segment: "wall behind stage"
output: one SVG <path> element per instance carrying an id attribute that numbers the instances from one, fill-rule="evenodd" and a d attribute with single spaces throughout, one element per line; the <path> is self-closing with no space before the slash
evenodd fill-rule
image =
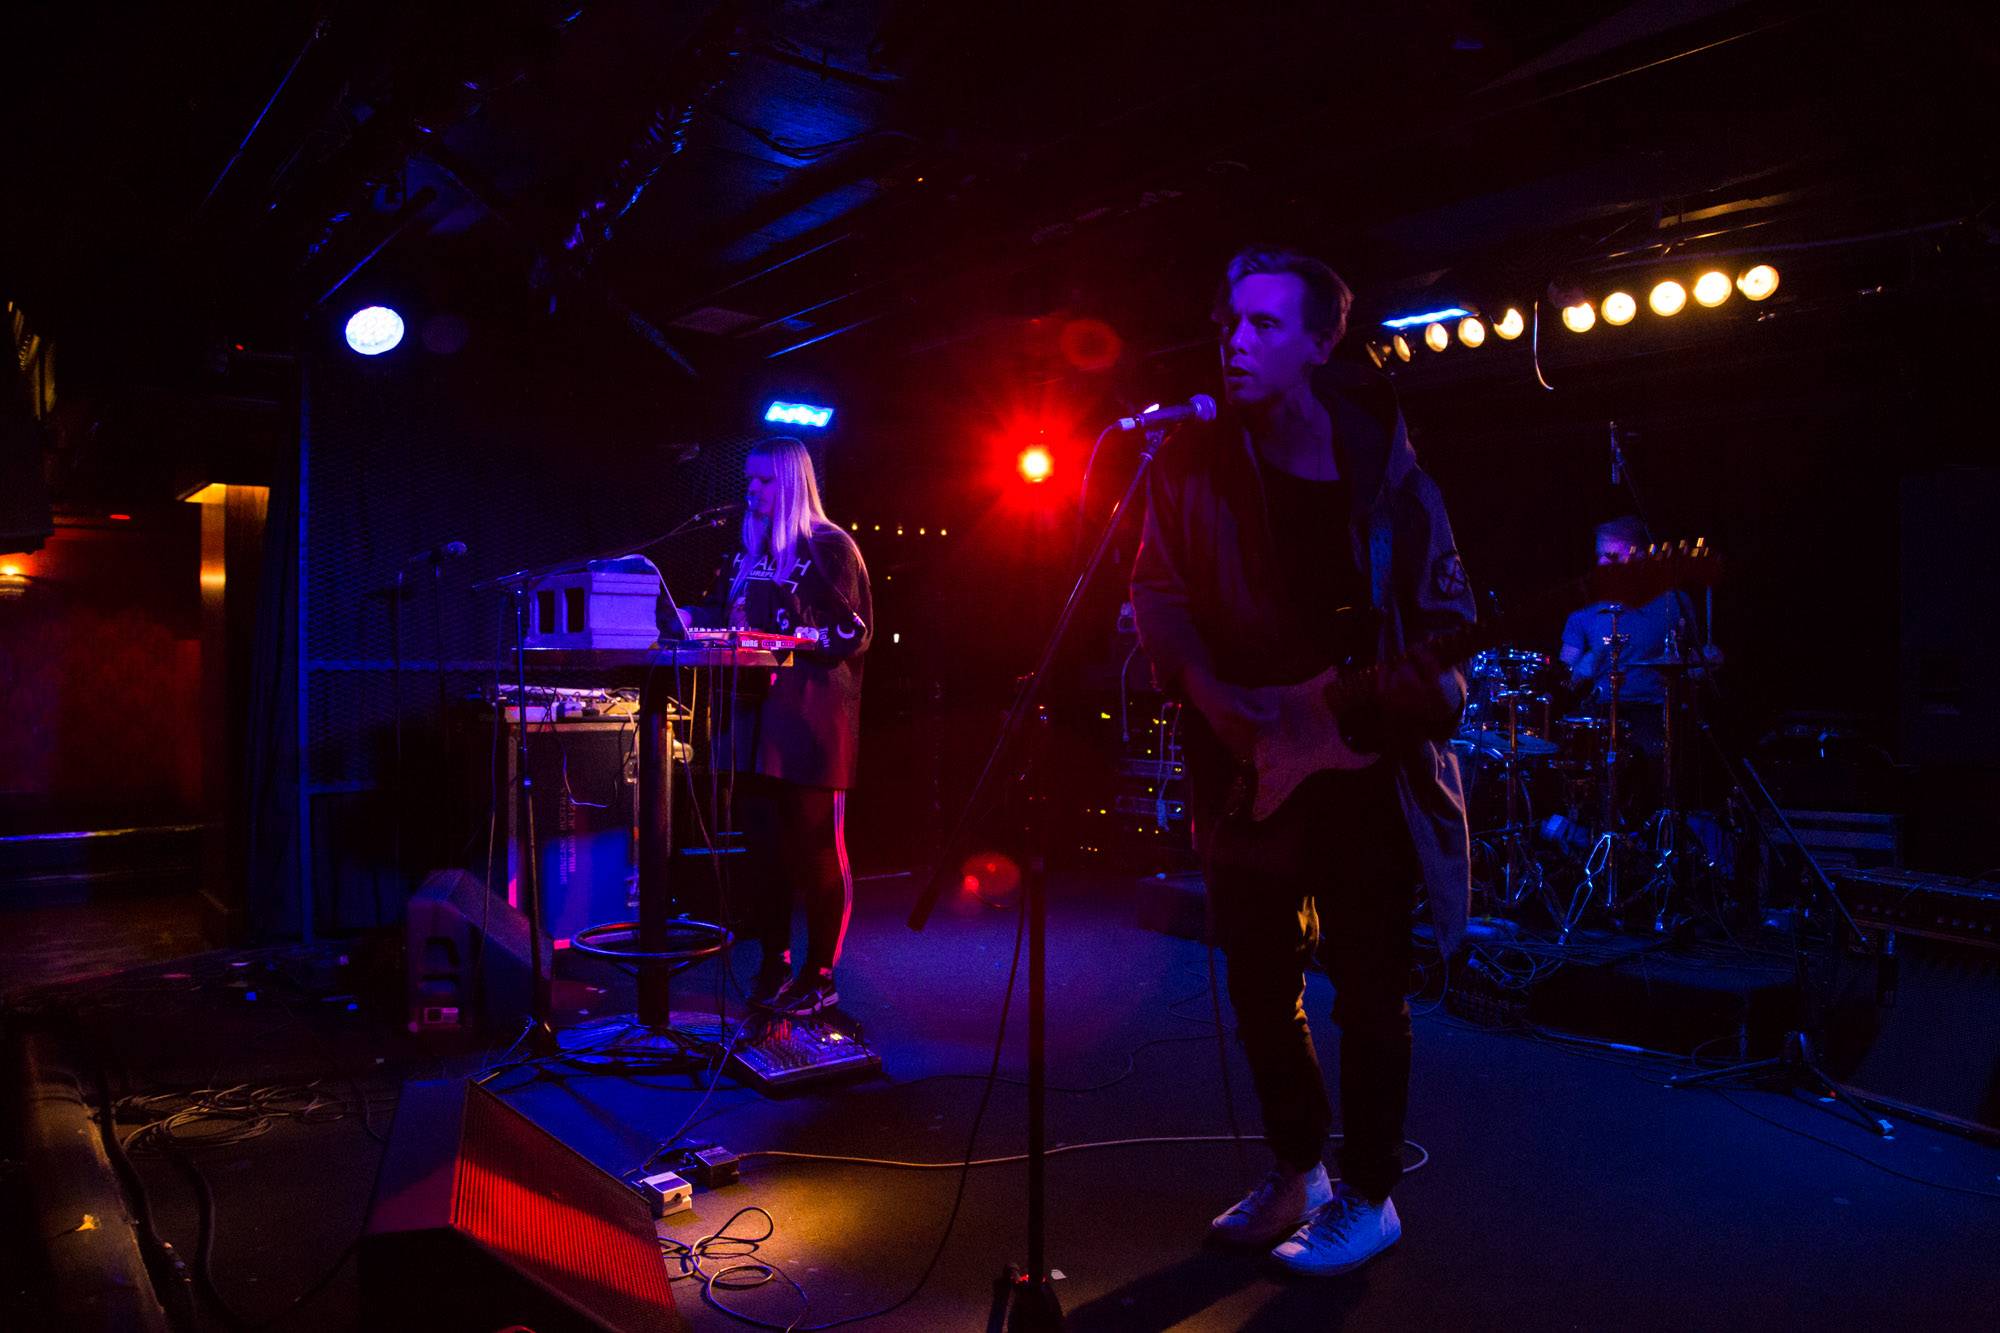
<path id="1" fill-rule="evenodd" d="M 307 362 L 299 589 L 305 710 L 303 776 L 312 813 L 310 890 L 317 929 L 343 930 L 398 918 L 406 889 L 435 865 L 484 865 L 484 831 L 457 846 L 445 840 L 447 792 L 463 785 L 437 729 L 439 662 L 451 700 L 491 689 L 512 647 L 511 602 L 504 592 L 470 590 L 485 577 L 637 543 L 665 532 L 691 511 L 740 496 L 743 450 L 766 432 L 724 386 L 684 382 L 658 354 L 632 350 L 629 339 L 566 341 L 557 326 L 476 325 L 470 343 L 454 357 L 429 353 L 415 340 L 379 359 L 361 359 L 327 339 Z M 700 592 L 728 531 L 678 543 L 655 554 L 679 596 Z M 397 829 L 393 763 L 397 702 L 391 593 L 398 570 L 411 558 L 403 615 L 404 818 Z M 433 570 L 421 553 L 453 540 L 466 543 L 467 555 Z M 298 930 L 297 904 L 264 920 L 267 934 Z"/>
<path id="2" fill-rule="evenodd" d="M 42 832 L 196 820 L 199 814 L 201 751 L 199 723 L 199 514 L 196 506 L 168 503 L 128 521 L 64 520 L 40 552 L 6 557 L 32 580 L 21 599 L 0 601 L 0 698 L 5 700 L 5 721 L 0 726 L 0 832 Z"/>

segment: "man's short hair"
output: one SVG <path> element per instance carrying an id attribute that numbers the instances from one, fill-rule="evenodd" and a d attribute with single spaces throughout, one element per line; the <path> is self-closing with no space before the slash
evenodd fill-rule
<path id="1" fill-rule="evenodd" d="M 1259 245 L 1242 248 L 1228 263 L 1216 295 L 1213 311 L 1219 322 L 1234 286 L 1245 277 L 1257 274 L 1290 274 L 1300 277 L 1304 284 L 1303 312 L 1306 326 L 1310 332 L 1329 336 L 1335 344 L 1343 337 L 1353 300 L 1352 290 L 1334 270 L 1320 259 L 1288 247 Z"/>
<path id="2" fill-rule="evenodd" d="M 1650 541 L 1648 529 L 1641 519 L 1634 515 L 1623 515 L 1600 524 L 1595 531 L 1597 539 L 1611 538 L 1632 549 L 1636 550 L 1644 548 Z"/>

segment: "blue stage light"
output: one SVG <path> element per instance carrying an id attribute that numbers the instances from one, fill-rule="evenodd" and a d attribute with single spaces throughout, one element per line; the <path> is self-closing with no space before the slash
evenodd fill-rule
<path id="1" fill-rule="evenodd" d="M 1466 317 L 1472 312 L 1458 307 L 1450 307 L 1432 311 L 1384 320 L 1381 327 L 1392 329 L 1401 329 Z"/>
<path id="2" fill-rule="evenodd" d="M 350 317 L 345 327 L 346 340 L 351 349 L 364 356 L 374 356 L 389 352 L 401 343 L 405 330 L 404 321 L 396 311 L 384 306 L 370 306 L 360 310 Z"/>
<path id="3" fill-rule="evenodd" d="M 772 401 L 764 415 L 764 421 L 768 423 L 823 429 L 829 426 L 834 414 L 834 408 L 803 404 Z"/>

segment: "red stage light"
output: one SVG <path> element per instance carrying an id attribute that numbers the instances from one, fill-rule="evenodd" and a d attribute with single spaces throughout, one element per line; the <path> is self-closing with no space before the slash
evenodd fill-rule
<path id="1" fill-rule="evenodd" d="M 110 521 L 119 522 L 127 522 L 131 521 L 131 515 L 124 513 L 110 513 L 107 516 Z"/>
<path id="2" fill-rule="evenodd" d="M 1024 480 L 1032 484 L 1039 484 L 1049 479 L 1054 470 L 1054 460 L 1048 449 L 1038 444 L 1021 450 L 1017 460 L 1017 470 Z"/>

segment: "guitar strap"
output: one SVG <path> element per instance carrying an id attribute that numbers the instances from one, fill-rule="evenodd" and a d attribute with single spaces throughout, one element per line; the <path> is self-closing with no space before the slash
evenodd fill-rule
<path id="1" fill-rule="evenodd" d="M 1368 545 L 1371 606 L 1380 613 L 1387 605 L 1388 583 L 1393 557 L 1393 537 L 1389 506 L 1385 504 L 1378 504 L 1370 508 Z"/>

